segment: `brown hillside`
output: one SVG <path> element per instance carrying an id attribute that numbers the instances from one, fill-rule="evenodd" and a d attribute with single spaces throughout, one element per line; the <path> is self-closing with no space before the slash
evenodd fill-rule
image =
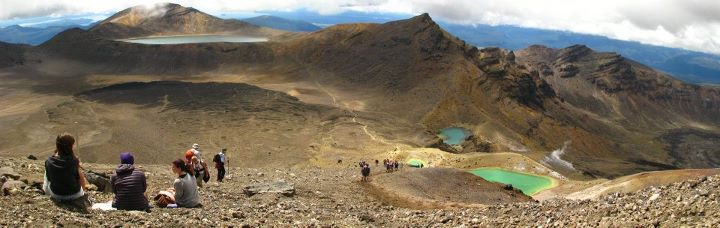
<path id="1" fill-rule="evenodd" d="M 519 191 L 504 189 L 503 184 L 492 183 L 462 170 L 446 168 L 426 168 L 422 169 L 409 169 L 398 172 L 377 175 L 369 182 L 378 198 L 394 205 L 411 208 L 426 208 L 459 206 L 461 207 L 532 201 L 532 197 L 526 196 Z"/>
<path id="2" fill-rule="evenodd" d="M 110 39 L 116 39 L 148 36 L 171 35 L 198 34 L 238 34 L 260 36 L 276 35 L 282 33 L 279 31 L 262 27 L 236 20 L 226 20 L 210 15 L 189 7 L 184 7 L 180 5 L 171 3 L 163 3 L 150 6 L 136 6 L 123 10 L 100 22 L 89 30 L 103 37 Z"/>
<path id="3" fill-rule="evenodd" d="M 477 49 L 448 34 L 427 15 L 423 14 L 409 19 L 381 24 L 338 25 L 317 32 L 296 36 L 284 41 L 260 43 L 222 43 L 163 45 L 133 44 L 110 40 L 92 31 L 68 30 L 32 52 L 45 57 L 43 63 L 27 67 L 57 66 L 52 70 L 80 76 L 97 74 L 118 75 L 150 75 L 151 80 L 162 80 L 167 77 L 181 80 L 201 75 L 211 81 L 217 75 L 249 75 L 272 86 L 283 82 L 312 88 L 288 92 L 309 91 L 326 97 L 324 104 L 347 111 L 344 130 L 330 127 L 319 151 L 354 155 L 378 154 L 404 146 L 423 146 L 423 141 L 440 129 L 451 126 L 466 127 L 478 138 L 488 142 L 491 151 L 516 151 L 541 162 L 552 151 L 568 145 L 561 158 L 572 163 L 574 167 L 554 167 L 567 176 L 591 175 L 610 177 L 650 170 L 717 166 L 718 102 L 718 90 L 685 84 L 617 55 L 595 52 L 581 45 L 558 50 L 535 46 L 517 53 L 496 48 Z M 364 140 L 341 143 L 329 141 L 350 128 L 360 130 Z M 124 23 L 154 29 L 141 20 L 127 19 Z M 702 159 L 687 155 L 689 150 L 702 155 Z M 333 160 L 334 155 L 324 154 L 325 162 Z M 67 64 L 63 61 L 86 64 L 81 67 Z"/>

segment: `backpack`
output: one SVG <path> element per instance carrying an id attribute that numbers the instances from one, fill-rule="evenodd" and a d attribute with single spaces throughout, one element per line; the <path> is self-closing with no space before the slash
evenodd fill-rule
<path id="1" fill-rule="evenodd" d="M 213 162 L 218 163 L 222 162 L 221 161 L 221 157 L 220 154 L 216 154 L 213 158 Z"/>
<path id="2" fill-rule="evenodd" d="M 207 183 L 209 181 L 210 177 L 210 173 L 205 162 L 200 163 L 202 164 L 204 172 L 204 176 L 202 178 L 205 183 Z"/>

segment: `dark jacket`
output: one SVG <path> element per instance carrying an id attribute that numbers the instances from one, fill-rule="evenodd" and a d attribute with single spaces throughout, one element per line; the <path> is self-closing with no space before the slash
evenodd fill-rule
<path id="1" fill-rule="evenodd" d="M 56 195 L 70 195 L 78 193 L 81 189 L 80 182 L 80 177 L 78 172 L 79 162 L 74 156 L 66 155 L 68 156 L 50 156 L 45 162 L 45 167 L 47 178 L 50 183 L 49 189 Z"/>
<path id="2" fill-rule="evenodd" d="M 118 209 L 125 210 L 144 210 L 148 208 L 148 201 L 144 194 L 147 188 L 146 178 L 144 173 L 140 171 L 135 171 L 134 165 L 126 164 L 120 164 L 116 170 L 116 174 L 111 177 L 112 190 L 115 195 L 112 206 Z"/>

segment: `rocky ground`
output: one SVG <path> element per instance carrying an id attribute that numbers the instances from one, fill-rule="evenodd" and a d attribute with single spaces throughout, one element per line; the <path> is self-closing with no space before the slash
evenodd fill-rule
<path id="1" fill-rule="evenodd" d="M 210 182 L 200 192 L 204 209 L 166 209 L 154 208 L 151 212 L 99 211 L 94 210 L 87 214 L 69 211 L 58 207 L 32 187 L 43 174 L 42 158 L 35 160 L 12 158 L 3 158 L 0 167 L 8 167 L 21 177 L 8 172 L 5 179 L 10 181 L 16 178 L 32 185 L 18 191 L 7 190 L 7 195 L 0 197 L 0 226 L 6 227 L 27 226 L 94 226 L 148 226 L 152 227 L 167 226 L 240 226 L 263 227 L 269 226 L 288 227 L 331 226 L 346 227 L 415 227 L 426 226 L 515 227 L 519 226 L 548 227 L 637 227 L 649 227 L 656 226 L 669 227 L 688 226 L 713 227 L 720 223 L 720 175 L 686 181 L 664 186 L 648 188 L 634 193 L 609 195 L 599 199 L 578 201 L 555 199 L 545 201 L 490 205 L 485 207 L 471 208 L 416 209 L 397 207 L 378 200 L 369 193 L 368 184 L 360 182 L 359 172 L 349 163 L 344 167 L 321 169 L 254 169 L 230 168 L 230 179 L 223 183 Z M 248 197 L 242 193 L 242 188 L 249 185 L 267 183 L 281 179 L 294 184 L 296 193 L 291 197 L 278 194 L 259 194 Z M 169 165 L 143 165 L 142 169 L 147 172 L 149 184 L 148 194 L 152 196 L 157 192 L 170 186 L 173 179 Z M 112 198 L 112 194 L 93 191 L 89 193 L 94 202 L 107 202 Z M 102 172 L 111 170 L 114 165 L 85 164 L 86 169 Z M 374 175 L 393 175 L 375 171 Z"/>

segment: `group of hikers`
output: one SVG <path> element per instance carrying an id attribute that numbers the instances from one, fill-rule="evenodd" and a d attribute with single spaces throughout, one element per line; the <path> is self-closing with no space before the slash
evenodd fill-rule
<path id="1" fill-rule="evenodd" d="M 92 205 L 85 191 L 89 186 L 81 167 L 80 161 L 73 150 L 75 138 L 66 132 L 57 136 L 55 153 L 45 161 L 45 170 L 43 188 L 44 192 L 56 203 L 87 211 Z M 157 206 L 162 207 L 180 207 L 189 208 L 202 207 L 199 198 L 198 188 L 209 181 L 210 175 L 206 164 L 202 158 L 198 144 L 193 144 L 191 149 L 187 150 L 184 159 L 174 160 L 171 164 L 171 171 L 177 175 L 172 187 L 158 193 L 154 198 Z M 143 172 L 136 169 L 134 165 L 135 159 L 131 152 L 121 152 L 120 157 L 120 162 L 110 180 L 112 191 L 115 195 L 111 203 L 112 208 L 120 210 L 130 210 L 149 211 L 151 207 L 146 194 L 147 186 L 146 176 Z M 225 153 L 226 149 L 224 148 L 212 158 L 218 171 L 217 181 L 222 183 L 226 172 L 225 167 L 228 163 Z"/>
<path id="2" fill-rule="evenodd" d="M 402 164 L 402 163 L 396 160 L 386 159 L 383 160 L 383 165 L 386 169 L 386 172 L 392 172 L 397 171 L 401 168 Z M 359 162 L 359 166 L 361 170 L 361 173 L 362 177 L 361 181 L 368 181 L 368 178 L 370 174 L 370 164 L 364 160 Z M 375 165 L 379 167 L 379 160 L 375 160 Z"/>

